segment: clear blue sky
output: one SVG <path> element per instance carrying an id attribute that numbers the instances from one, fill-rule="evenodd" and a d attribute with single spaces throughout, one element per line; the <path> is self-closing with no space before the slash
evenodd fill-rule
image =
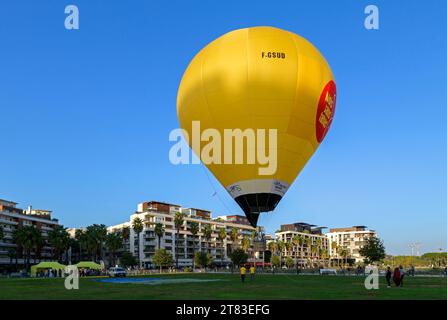
<path id="1" fill-rule="evenodd" d="M 114 224 L 127 220 L 139 201 L 159 200 L 212 210 L 214 215 L 242 212 L 216 180 L 210 179 L 224 202 L 218 201 L 202 166 L 172 166 L 168 159 L 168 133 L 179 125 L 176 115 L 176 95 L 180 79 L 189 62 L 200 49 L 218 36 L 237 28 L 260 25 L 270 25 L 286 29 L 304 36 L 320 49 L 332 67 L 338 86 L 337 112 L 328 136 L 275 211 L 261 218 L 259 223 L 272 232 L 282 223 L 301 221 L 332 227 L 363 225 L 376 229 L 391 253 L 410 253 L 409 244 L 417 240 L 422 243 L 421 252 L 447 248 L 446 226 L 447 222 L 447 146 L 446 59 L 447 43 L 445 14 L 447 7 L 444 1 L 260 1 L 103 1 L 81 0 L 26 1 L 19 0 L 0 3 L 0 114 L 1 118 L 0 197 L 16 201 L 23 207 L 32 204 L 35 208 L 51 209 L 65 226 L 76 227 L 94 223 Z M 80 12 L 80 31 L 67 31 L 64 27 L 64 7 L 71 3 L 78 5 Z M 363 26 L 365 6 L 372 3 L 380 8 L 380 31 L 367 31 Z"/>

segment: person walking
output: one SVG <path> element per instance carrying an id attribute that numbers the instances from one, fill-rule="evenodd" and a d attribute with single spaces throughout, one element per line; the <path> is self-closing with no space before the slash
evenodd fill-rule
<path id="1" fill-rule="evenodd" d="M 256 267 L 252 266 L 250 268 L 250 280 L 252 281 L 254 280 L 255 272 L 255 268 Z"/>
<path id="2" fill-rule="evenodd" d="M 241 282 L 243 283 L 245 282 L 246 272 L 246 268 L 242 265 L 241 269 L 240 267 L 240 272 Z"/>
<path id="3" fill-rule="evenodd" d="M 386 274 L 387 287 L 390 288 L 391 286 L 391 280 L 392 274 L 391 269 L 388 265 L 387 269 Z"/>

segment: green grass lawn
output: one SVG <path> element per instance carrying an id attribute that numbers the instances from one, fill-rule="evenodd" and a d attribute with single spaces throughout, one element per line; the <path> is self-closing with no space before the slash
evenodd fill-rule
<path id="1" fill-rule="evenodd" d="M 139 284 L 126 284 L 94 282 L 92 278 L 81 278 L 79 290 L 65 290 L 63 279 L 0 279 L 0 299 L 145 299 L 178 299 L 182 300 L 191 299 L 255 299 L 389 299 L 447 299 L 447 278 L 406 278 L 404 288 L 386 288 L 385 279 L 380 277 L 380 290 L 366 290 L 363 285 L 364 277 L 285 275 L 258 275 L 252 283 L 248 278 L 246 283 L 242 284 L 237 274 L 176 274 L 174 275 L 155 275 L 151 277 L 157 278 L 176 279 L 174 278 L 215 279 L 222 280 L 217 282 L 162 284 L 155 285 Z"/>

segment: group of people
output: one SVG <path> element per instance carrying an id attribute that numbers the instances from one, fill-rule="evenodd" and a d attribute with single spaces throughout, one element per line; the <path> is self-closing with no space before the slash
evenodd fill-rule
<path id="1" fill-rule="evenodd" d="M 43 278 L 50 278 L 63 277 L 64 275 L 63 271 L 60 268 L 59 270 L 53 269 L 44 269 L 36 272 L 36 277 Z"/>
<path id="2" fill-rule="evenodd" d="M 386 279 L 388 288 L 392 287 L 391 286 L 391 279 L 392 279 L 396 287 L 403 287 L 403 282 L 405 274 L 405 272 L 402 266 L 401 266 L 394 268 L 394 271 L 391 270 L 391 267 L 388 267 L 386 273 Z M 409 274 L 414 276 L 414 267 L 412 267 L 409 272 Z"/>
<path id="3" fill-rule="evenodd" d="M 240 269 L 240 273 L 241 281 L 243 284 L 245 281 L 247 270 L 247 269 L 243 264 Z M 254 280 L 255 272 L 255 268 L 254 266 L 250 266 L 249 270 L 250 274 L 250 280 L 252 281 Z"/>

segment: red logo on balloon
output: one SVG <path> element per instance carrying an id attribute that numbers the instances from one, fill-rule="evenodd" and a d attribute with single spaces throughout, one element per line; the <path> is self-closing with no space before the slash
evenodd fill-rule
<path id="1" fill-rule="evenodd" d="M 335 111 L 336 103 L 336 87 L 335 82 L 331 80 L 325 86 L 320 97 L 317 111 L 316 116 L 316 137 L 318 142 L 321 143 L 326 135 L 329 129 L 332 122 Z"/>

